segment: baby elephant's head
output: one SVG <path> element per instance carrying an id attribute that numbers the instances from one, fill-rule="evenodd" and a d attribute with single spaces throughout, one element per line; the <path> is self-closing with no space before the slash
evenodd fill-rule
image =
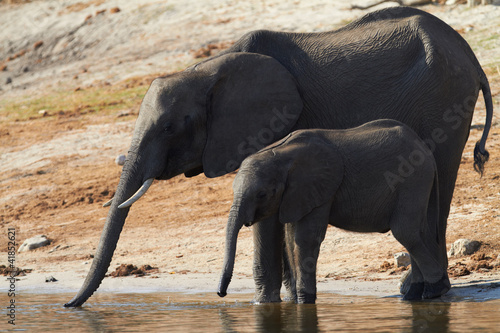
<path id="1" fill-rule="evenodd" d="M 266 218 L 278 212 L 286 181 L 288 169 L 287 162 L 277 157 L 273 151 L 265 151 L 256 154 L 246 159 L 242 164 L 233 184 L 234 197 L 232 210 L 237 211 L 243 225 L 249 226 Z"/>
<path id="2" fill-rule="evenodd" d="M 223 298 L 227 293 L 227 289 L 231 280 L 235 259 L 237 239 L 239 231 L 243 225 L 249 226 L 256 222 L 260 221 L 275 214 L 279 211 L 282 196 L 285 186 L 287 176 L 287 172 L 283 170 L 282 163 L 272 151 L 262 151 L 245 159 L 233 183 L 234 198 L 227 224 L 225 253 L 223 271 L 219 286 L 218 295 Z"/>

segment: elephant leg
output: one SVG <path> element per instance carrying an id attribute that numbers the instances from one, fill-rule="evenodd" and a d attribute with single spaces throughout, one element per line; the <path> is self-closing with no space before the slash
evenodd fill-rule
<path id="1" fill-rule="evenodd" d="M 258 303 L 281 302 L 280 293 L 282 282 L 282 274 L 283 270 L 282 266 L 283 256 L 283 226 L 279 221 L 276 216 L 272 216 L 257 223 L 252 226 L 253 230 L 254 252 L 254 261 L 253 272 L 256 290 L 254 301 Z"/>
<path id="2" fill-rule="evenodd" d="M 427 215 L 430 218 L 438 216 L 439 232 L 437 238 L 440 245 L 434 244 L 432 251 L 437 251 L 438 255 L 438 260 L 444 272 L 447 272 L 448 262 L 446 247 L 446 228 L 449 211 L 453 194 L 454 185 L 458 169 L 456 172 L 451 172 L 442 176 L 439 174 L 439 189 L 446 188 L 446 190 L 440 190 L 439 195 L 439 210 L 434 207 L 430 201 L 429 205 Z M 415 279 L 413 275 L 414 266 L 412 262 L 412 267 L 405 280 L 402 281 L 400 287 L 400 294 L 407 295 L 411 285 Z"/>
<path id="3" fill-rule="evenodd" d="M 294 269 L 294 264 L 295 260 L 294 255 L 294 250 L 295 244 L 293 234 L 293 228 L 291 224 L 286 224 L 284 229 L 285 235 L 284 249 L 283 256 L 283 282 L 286 288 L 287 292 L 287 300 L 297 302 L 296 277 L 296 273 Z"/>
<path id="4" fill-rule="evenodd" d="M 440 262 L 439 246 L 436 242 L 435 234 L 428 230 L 426 218 L 425 214 L 412 213 L 411 208 L 400 209 L 405 213 L 396 214 L 391 220 L 391 229 L 395 238 L 407 249 L 410 254 L 412 262 L 412 282 L 409 289 L 404 298 L 406 300 L 411 300 L 420 299 L 419 294 L 424 298 L 432 298 L 437 297 L 447 292 L 450 288 L 449 281 L 447 275 Z"/>
<path id="5" fill-rule="evenodd" d="M 451 128 L 447 126 L 442 127 L 448 129 L 439 141 L 435 137 L 431 142 L 430 146 L 434 152 L 434 156 L 438 169 L 439 195 L 439 231 L 438 240 L 440 244 L 444 244 L 440 251 L 440 261 L 444 270 L 448 268 L 448 261 L 446 249 L 446 239 L 447 221 L 449 214 L 458 172 L 462 159 L 462 155 L 469 136 L 470 127 L 478 95 L 477 91 L 471 92 L 472 91 L 463 92 L 455 103 L 453 115 L 461 117 L 455 120 L 458 128 Z M 431 138 L 433 133 L 429 133 L 427 137 Z M 436 110 L 436 115 L 443 111 Z M 472 168 L 472 164 L 468 167 Z M 461 92 L 461 89 L 456 90 Z"/>
<path id="6" fill-rule="evenodd" d="M 457 167 L 450 171 L 442 174 L 438 170 L 439 188 L 439 208 L 436 212 L 436 208 L 430 202 L 429 205 L 427 215 L 430 218 L 434 216 L 438 216 L 439 231 L 437 236 L 439 244 L 438 248 L 436 250 L 439 256 L 438 260 L 444 272 L 447 272 L 448 260 L 446 248 L 446 234 L 447 220 L 453 195 L 454 189 L 459 163 L 456 163 Z M 412 263 L 412 267 L 405 280 L 402 281 L 400 287 L 400 293 L 406 295 L 410 288 L 411 283 L 414 281 L 413 274 L 414 265 Z"/>
<path id="7" fill-rule="evenodd" d="M 321 244 L 325 236 L 328 223 L 328 219 L 329 207 L 319 207 L 314 210 L 303 219 L 294 224 L 293 228 L 295 241 L 294 257 L 295 265 L 297 300 L 298 303 L 307 303 L 314 304 L 316 299 L 316 275 L 317 261 L 319 254 Z"/>
<path id="8" fill-rule="evenodd" d="M 404 294 L 403 300 L 418 300 L 422 299 L 422 295 L 424 291 L 424 279 L 422 274 L 418 266 L 413 257 L 410 257 L 411 261 L 411 279 L 407 279 L 408 283 L 407 289 Z"/>
<path id="9" fill-rule="evenodd" d="M 459 128 L 451 128 L 449 123 L 443 123 L 442 126 L 432 126 L 428 123 L 430 129 L 443 129 L 447 132 L 439 137 L 433 137 L 432 131 L 419 133 L 429 147 L 434 152 L 434 156 L 438 169 L 439 193 L 439 232 L 438 239 L 440 244 L 444 244 L 440 251 L 440 262 L 444 270 L 447 270 L 448 265 L 448 261 L 446 249 L 446 237 L 447 221 L 449 214 L 459 167 L 463 151 L 469 135 L 469 131 L 475 104 L 477 99 L 477 92 L 473 93 L 464 91 L 457 89 L 461 94 L 456 95 L 461 97 L 456 101 L 454 108 L 459 108 L 452 114 L 459 117 L 453 118 Z M 412 273 L 410 272 L 405 280 L 401 283 L 400 291 L 403 295 L 408 291 L 412 278 Z M 449 109 L 452 104 L 446 106 L 446 104 L 430 113 L 434 114 L 439 114 L 444 110 Z"/>
<path id="10" fill-rule="evenodd" d="M 439 243 L 443 245 L 439 249 L 440 262 L 444 270 L 447 270 L 448 264 L 448 260 L 446 248 L 446 237 L 447 221 L 453 196 L 454 189 L 458 171 L 459 161 L 454 169 L 448 173 L 443 174 L 438 171 L 439 183 L 439 222 L 439 232 L 438 239 Z M 459 156 L 461 157 L 461 152 Z"/>

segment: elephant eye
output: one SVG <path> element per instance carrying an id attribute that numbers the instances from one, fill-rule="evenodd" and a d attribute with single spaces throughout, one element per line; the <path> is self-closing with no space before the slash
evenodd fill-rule
<path id="1" fill-rule="evenodd" d="M 164 132 L 169 134 L 173 133 L 174 129 L 174 125 L 171 123 L 166 123 L 163 130 Z"/>
<path id="2" fill-rule="evenodd" d="M 266 197 L 267 193 L 264 191 L 262 190 L 258 192 L 256 197 L 259 199 L 262 199 Z"/>

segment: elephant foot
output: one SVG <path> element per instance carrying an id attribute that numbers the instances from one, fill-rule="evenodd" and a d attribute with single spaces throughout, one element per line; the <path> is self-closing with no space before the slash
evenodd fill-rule
<path id="1" fill-rule="evenodd" d="M 297 303 L 298 301 L 297 295 L 295 295 L 288 293 L 283 299 L 283 301 L 288 302 Z"/>
<path id="2" fill-rule="evenodd" d="M 405 294 L 403 298 L 403 300 L 409 301 L 420 300 L 422 299 L 422 296 L 425 289 L 425 285 L 424 282 L 420 282 L 416 283 L 411 283 L 409 288 L 407 292 Z"/>
<path id="3" fill-rule="evenodd" d="M 316 296 L 316 294 L 304 294 L 298 296 L 297 301 L 298 304 L 315 304 Z"/>
<path id="4" fill-rule="evenodd" d="M 288 281 L 285 281 L 286 293 L 286 295 L 283 300 L 289 302 L 297 302 L 297 294 L 295 286 L 293 286 L 293 284 Z"/>
<path id="5" fill-rule="evenodd" d="M 277 290 L 274 292 L 265 293 L 267 292 L 261 292 L 261 291 L 256 293 L 253 301 L 255 304 L 270 303 L 278 303 L 282 301 L 280 297 L 280 290 Z"/>
<path id="6" fill-rule="evenodd" d="M 448 292 L 451 288 L 451 284 L 447 275 L 445 274 L 440 280 L 434 283 L 430 283 L 426 282 L 424 284 L 424 290 L 422 296 L 425 299 L 429 299 L 438 297 L 443 295 Z"/>
<path id="7" fill-rule="evenodd" d="M 277 299 L 260 299 L 254 298 L 254 299 L 251 303 L 258 305 L 258 304 L 275 303 L 279 303 L 283 301 L 281 299 L 275 300 Z"/>

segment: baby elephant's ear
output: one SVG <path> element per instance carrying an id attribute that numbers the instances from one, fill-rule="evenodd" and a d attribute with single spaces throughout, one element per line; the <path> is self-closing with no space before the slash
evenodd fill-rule
<path id="1" fill-rule="evenodd" d="M 290 152 L 294 159 L 288 172 L 288 176 L 285 189 L 283 195 L 279 213 L 279 218 L 282 223 L 294 223 L 300 220 L 314 209 L 331 201 L 342 181 L 344 169 L 343 161 L 338 152 L 325 141 L 312 138 L 309 142 L 297 144 Z"/>

